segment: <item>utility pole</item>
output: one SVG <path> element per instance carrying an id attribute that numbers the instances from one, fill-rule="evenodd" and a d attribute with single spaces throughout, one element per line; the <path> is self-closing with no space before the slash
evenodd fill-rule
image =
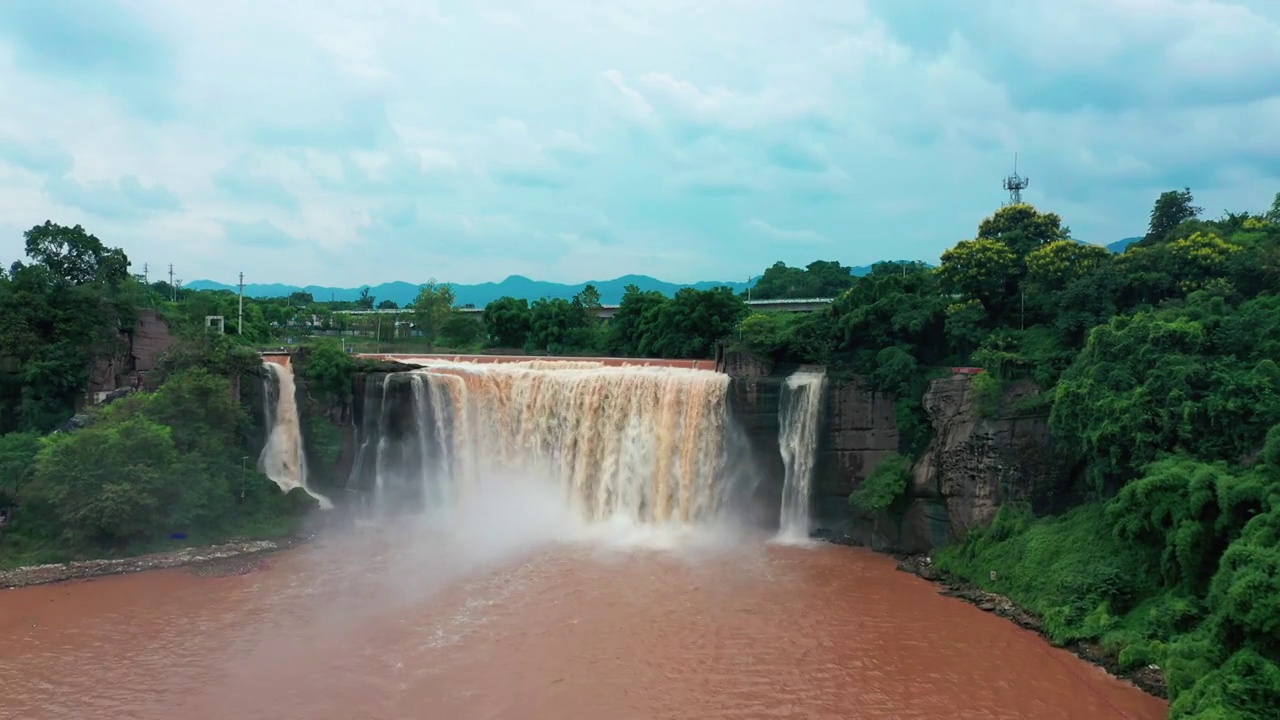
<path id="1" fill-rule="evenodd" d="M 171 262 L 168 267 L 169 281 L 171 289 L 171 300 L 176 302 L 177 298 L 176 287 L 174 283 L 174 272 L 173 265 Z"/>
<path id="2" fill-rule="evenodd" d="M 144 274 L 144 285 L 149 286 L 149 267 L 147 263 L 144 263 L 143 276 Z"/>
<path id="3" fill-rule="evenodd" d="M 239 335 L 243 336 L 243 305 L 244 279 L 243 272 L 239 272 L 239 313 L 237 331 Z"/>

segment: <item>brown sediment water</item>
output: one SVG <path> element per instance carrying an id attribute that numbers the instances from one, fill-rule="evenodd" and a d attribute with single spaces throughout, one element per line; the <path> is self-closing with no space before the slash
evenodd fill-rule
<path id="1" fill-rule="evenodd" d="M 245 575 L 209 578 L 178 569 L 0 591 L 0 716 L 33 720 L 78 718 L 367 720 L 402 718 L 560 720 L 831 718 L 1117 719 L 1152 720 L 1165 717 L 1167 705 L 1003 620 L 937 593 L 935 586 L 894 569 L 891 558 L 837 546 L 793 547 L 742 535 L 705 545 L 677 540 L 664 548 L 587 539 L 526 547 L 423 535 L 394 536 L 377 531 L 277 554 L 267 569 Z"/>

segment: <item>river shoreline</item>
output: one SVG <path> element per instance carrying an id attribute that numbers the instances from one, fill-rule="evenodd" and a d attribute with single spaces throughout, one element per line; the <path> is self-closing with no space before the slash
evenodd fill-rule
<path id="1" fill-rule="evenodd" d="M 214 545 L 192 547 L 140 555 L 126 558 L 87 560 L 22 567 L 0 572 L 0 590 L 11 589 L 76 580 L 188 566 L 200 568 L 200 574 L 208 576 L 238 574 L 262 567 L 262 556 L 291 548 L 306 542 L 306 538 L 298 535 L 270 540 L 234 540 Z"/>
<path id="2" fill-rule="evenodd" d="M 897 569 L 917 576 L 941 588 L 939 594 L 964 601 L 984 611 L 992 613 L 1039 635 L 1052 645 L 1052 639 L 1045 630 L 1042 618 L 1016 604 L 1005 596 L 985 591 L 975 584 L 953 576 L 936 567 L 928 555 L 894 555 L 899 561 Z M 1159 667 L 1151 665 L 1127 671 L 1122 669 L 1115 654 L 1109 652 L 1096 642 L 1074 642 L 1061 647 L 1081 659 L 1106 671 L 1112 676 L 1129 682 L 1150 695 L 1167 700 L 1168 694 L 1165 676 Z"/>
<path id="3" fill-rule="evenodd" d="M 264 556 L 298 546 L 308 541 L 308 537 L 295 535 L 272 540 L 235 540 L 219 544 L 152 553 L 126 558 L 89 560 L 21 567 L 0 572 L 0 590 L 180 567 L 191 567 L 194 573 L 204 576 L 221 576 L 247 573 L 267 566 Z M 961 600 L 1034 632 L 1052 644 L 1041 617 L 1021 607 L 1005 596 L 986 591 L 974 583 L 955 577 L 936 567 L 928 555 L 889 554 L 899 560 L 896 570 L 912 574 L 941 588 L 938 594 Z M 1126 680 L 1150 695 L 1164 699 L 1168 697 L 1164 674 L 1157 666 L 1148 666 L 1128 671 L 1122 670 L 1116 656 L 1095 642 L 1075 642 L 1062 647 L 1083 660 L 1103 669 L 1116 678 Z M 836 545 L 863 547 L 849 538 L 817 538 Z"/>

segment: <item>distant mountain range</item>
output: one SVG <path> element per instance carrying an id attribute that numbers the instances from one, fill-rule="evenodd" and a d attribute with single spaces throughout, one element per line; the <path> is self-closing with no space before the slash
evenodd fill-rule
<path id="1" fill-rule="evenodd" d="M 1107 245 L 1107 249 L 1113 252 L 1118 253 L 1124 252 L 1129 245 L 1142 239 L 1142 235 L 1137 237 L 1131 237 L 1120 240 Z"/>
<path id="2" fill-rule="evenodd" d="M 658 291 L 669 296 L 682 288 L 708 289 L 726 285 L 736 292 L 742 292 L 755 282 L 728 282 L 706 281 L 689 284 L 670 283 L 642 275 L 627 275 L 615 279 L 569 284 L 533 280 L 522 276 L 513 275 L 498 283 L 489 282 L 472 285 L 452 284 L 458 306 L 473 305 L 481 308 L 496 299 L 507 296 L 532 300 L 543 298 L 557 298 L 570 299 L 589 284 L 594 285 L 604 304 L 615 304 L 620 302 L 627 285 L 634 284 L 643 291 Z M 301 287 L 281 284 L 245 284 L 245 295 L 252 297 L 285 297 L 296 292 L 310 293 L 317 301 L 358 301 L 362 287 L 344 288 L 320 286 Z M 416 298 L 420 285 L 398 281 L 369 286 L 369 292 L 377 301 L 390 300 L 401 306 L 411 303 Z M 198 280 L 185 284 L 187 288 L 199 290 L 236 290 L 236 286 L 208 280 Z M 870 272 L 870 266 L 853 268 L 853 274 L 860 276 Z"/>
<path id="3" fill-rule="evenodd" d="M 458 306 L 473 305 L 481 308 L 496 299 L 507 296 L 532 300 L 543 298 L 557 298 L 570 299 L 589 284 L 595 286 L 604 304 L 616 304 L 620 302 L 627 285 L 635 284 L 643 291 L 658 291 L 669 296 L 682 288 L 708 289 L 726 285 L 739 293 L 754 284 L 758 277 L 748 282 L 729 282 L 703 281 L 690 284 L 669 283 L 646 275 L 627 275 L 613 279 L 570 284 L 534 280 L 513 274 L 499 283 L 490 282 L 471 285 L 454 284 L 453 288 Z M 317 301 L 358 301 L 363 287 L 345 288 L 312 285 L 303 287 L 275 283 L 271 284 L 246 284 L 245 295 L 252 297 L 285 297 L 296 292 L 310 293 Z M 417 296 L 420 285 L 402 281 L 367 286 L 376 303 L 389 299 L 401 307 L 411 303 Z M 186 284 L 187 288 L 199 290 L 236 290 L 235 286 L 208 280 L 196 280 Z M 1107 249 L 1119 253 L 1142 237 L 1129 237 L 1107 245 Z M 855 277 L 870 273 L 871 266 L 857 266 L 851 269 Z"/>

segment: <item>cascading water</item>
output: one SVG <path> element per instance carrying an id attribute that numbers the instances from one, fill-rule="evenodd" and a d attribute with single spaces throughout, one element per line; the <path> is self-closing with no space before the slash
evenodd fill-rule
<path id="1" fill-rule="evenodd" d="M 319 502 L 322 508 L 329 509 L 333 507 L 331 501 L 307 488 L 307 468 L 296 400 L 293 374 L 290 367 L 272 362 L 264 362 L 274 386 L 275 403 L 272 408 L 272 392 L 265 393 L 265 414 L 270 428 L 267 441 L 258 460 L 257 467 L 285 492 L 300 487 Z"/>
<path id="2" fill-rule="evenodd" d="M 780 430 L 779 445 L 785 471 L 780 518 L 779 539 L 792 542 L 807 540 L 810 529 L 811 484 L 817 452 L 817 444 L 821 421 L 826 377 L 825 372 L 801 370 L 788 376 L 783 383 L 779 409 Z"/>
<path id="3" fill-rule="evenodd" d="M 663 367 L 612 367 L 596 362 L 534 361 L 487 364 L 420 360 L 421 369 L 371 379 L 381 390 L 366 388 L 365 427 L 377 412 L 377 441 L 362 428 L 361 451 L 350 482 L 373 490 L 380 508 L 449 506 L 479 492 L 500 492 L 512 483 L 529 482 L 556 489 L 585 521 L 619 520 L 656 524 L 691 524 L 716 519 L 749 489 L 729 464 L 728 376 L 710 371 Z"/>

